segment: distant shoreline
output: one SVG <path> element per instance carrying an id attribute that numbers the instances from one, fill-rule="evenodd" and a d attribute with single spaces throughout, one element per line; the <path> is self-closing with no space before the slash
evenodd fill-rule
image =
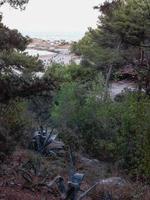
<path id="1" fill-rule="evenodd" d="M 67 65 L 71 63 L 72 61 L 79 65 L 80 61 L 80 57 L 77 56 L 72 53 L 71 52 L 70 47 L 71 49 L 71 43 L 67 42 L 64 40 L 53 40 L 55 41 L 46 40 L 35 38 L 33 38 L 31 43 L 28 45 L 27 49 L 26 53 L 27 51 L 30 55 L 34 55 L 32 56 L 38 55 L 40 60 L 42 60 L 45 66 L 48 66 L 52 64 L 53 63 L 65 64 Z"/>
<path id="2" fill-rule="evenodd" d="M 71 45 L 71 41 L 70 43 L 65 41 L 66 40 L 55 40 L 53 41 L 40 39 L 38 38 L 32 38 L 32 40 L 30 44 L 29 44 L 27 48 L 29 49 L 33 49 L 43 51 L 47 51 L 57 53 L 59 53 L 61 49 L 71 50 L 70 49 Z"/>
<path id="3" fill-rule="evenodd" d="M 70 43 L 71 42 L 75 41 L 79 41 L 84 35 L 86 33 L 82 32 L 68 32 L 70 33 L 64 32 L 39 32 L 25 31 L 21 31 L 21 33 L 25 36 L 29 36 L 31 38 L 39 38 L 43 40 L 48 40 L 52 41 L 59 40 L 64 40 Z"/>
<path id="4" fill-rule="evenodd" d="M 45 48 L 45 49 L 38 47 L 27 47 L 27 49 L 32 50 L 36 50 L 41 51 L 45 52 L 44 51 L 56 53 L 58 53 L 60 52 L 56 50 L 52 50 Z"/>

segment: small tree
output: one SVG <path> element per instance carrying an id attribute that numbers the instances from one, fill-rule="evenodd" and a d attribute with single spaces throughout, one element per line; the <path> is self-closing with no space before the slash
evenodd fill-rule
<path id="1" fill-rule="evenodd" d="M 37 57 L 33 57 L 24 52 L 30 40 L 28 37 L 24 37 L 16 30 L 12 30 L 5 26 L 2 22 L 2 15 L 0 15 L 0 92 L 1 90 L 0 97 L 0 106 L 1 112 L 0 123 L 1 125 L 0 130 L 0 134 L 3 139 L 3 145 L 11 148 L 11 144 L 8 144 L 8 140 L 13 143 L 14 139 L 16 143 L 16 139 L 15 132 L 23 132 L 21 125 L 24 120 L 20 121 L 23 117 L 23 112 L 20 111 L 19 106 L 23 99 L 27 99 L 34 96 L 39 95 L 43 95 L 44 91 L 48 91 L 51 95 L 51 91 L 55 88 L 54 83 L 51 78 L 52 77 L 46 78 L 39 78 L 35 73 L 44 71 L 44 67 L 41 61 Z M 28 0 L 2 0 L 0 5 L 7 3 L 14 7 L 23 9 Z M 11 130 L 15 130 L 14 131 L 13 135 Z M 24 109 L 21 110 L 24 111 Z"/>
<path id="2" fill-rule="evenodd" d="M 150 86 L 149 74 L 150 68 L 150 59 L 149 55 L 150 49 L 150 10 L 150 5 L 149 1 L 145 0 L 142 1 L 138 0 L 114 0 L 110 3 L 107 1 L 101 5 L 95 8 L 100 10 L 101 14 L 98 20 L 98 24 L 96 29 L 92 29 L 90 28 L 88 33 L 77 43 L 73 45 L 73 51 L 81 55 L 85 63 L 97 68 L 102 71 L 103 71 L 107 78 L 108 81 L 107 73 L 109 75 L 110 71 L 120 68 L 125 65 L 130 64 L 133 66 L 137 74 L 139 91 L 145 89 L 147 94 L 149 94 Z"/>

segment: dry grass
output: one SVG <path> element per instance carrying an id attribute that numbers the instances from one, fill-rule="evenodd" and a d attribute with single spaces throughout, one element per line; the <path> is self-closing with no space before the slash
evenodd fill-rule
<path id="1" fill-rule="evenodd" d="M 54 190 L 52 195 L 42 188 L 36 190 L 34 187 L 34 191 L 28 190 L 23 187 L 25 182 L 21 175 L 19 175 L 18 170 L 21 167 L 25 168 L 24 163 L 30 160 L 34 163 L 38 159 L 40 160 L 41 164 L 40 172 L 42 176 L 38 177 L 38 181 L 39 180 L 49 174 L 48 178 L 51 180 L 57 175 L 62 175 L 66 182 L 68 178 L 68 174 L 67 172 L 68 168 L 68 164 L 66 158 L 62 158 L 56 159 L 50 158 L 46 159 L 30 151 L 17 149 L 12 156 L 9 156 L 6 162 L 1 166 L 0 181 L 0 199 L 2 198 L 6 200 L 10 199 L 18 200 L 23 199 L 21 200 L 26 200 L 26 199 L 30 200 L 34 199 L 41 200 L 41 195 L 44 193 L 48 200 L 54 200 L 59 199 L 57 190 Z M 103 200 L 104 195 L 108 193 L 112 195 L 112 200 L 150 200 L 150 186 L 146 186 L 145 184 L 137 183 L 127 183 L 124 187 L 110 186 L 105 186 L 99 185 L 92 191 L 90 195 L 86 197 L 82 200 Z M 81 186 L 84 191 L 88 189 L 95 181 L 100 179 L 105 178 L 106 174 L 110 177 L 114 175 L 120 176 L 118 174 L 114 174 L 114 172 L 109 172 L 109 176 L 108 173 L 107 167 L 101 163 L 99 164 L 95 164 L 95 168 L 85 162 L 86 163 L 81 163 L 78 159 L 77 169 L 81 172 L 85 173 L 85 178 Z"/>
<path id="2" fill-rule="evenodd" d="M 102 186 L 97 186 L 97 187 L 90 196 L 92 200 L 96 200 L 103 199 L 106 194 L 111 194 L 112 198 L 112 200 L 150 200 L 150 186 L 146 186 L 142 185 L 139 183 L 134 184 L 128 183 L 127 185 L 123 187 L 119 187 L 109 186 L 110 187 Z"/>

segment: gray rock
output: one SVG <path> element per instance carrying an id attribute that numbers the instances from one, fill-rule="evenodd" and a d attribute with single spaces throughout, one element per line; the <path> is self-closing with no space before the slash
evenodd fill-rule
<path id="1" fill-rule="evenodd" d="M 99 184 L 102 185 L 117 186 L 121 186 L 121 187 L 126 185 L 127 183 L 123 178 L 119 177 L 113 177 L 105 179 L 99 181 Z"/>
<path id="2" fill-rule="evenodd" d="M 80 157 L 80 163 L 81 161 L 84 165 L 91 166 L 99 165 L 100 163 L 101 162 L 96 159 L 89 159 L 85 157 L 81 156 L 83 157 Z"/>

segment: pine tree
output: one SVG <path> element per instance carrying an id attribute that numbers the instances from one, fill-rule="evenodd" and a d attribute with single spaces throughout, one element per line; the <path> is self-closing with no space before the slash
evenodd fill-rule
<path id="1" fill-rule="evenodd" d="M 117 69 L 128 64 L 132 65 L 137 74 L 139 91 L 145 89 L 147 94 L 150 94 L 150 2 L 147 0 L 113 0 L 111 3 L 107 1 L 101 5 L 94 8 L 101 10 L 100 11 L 100 15 L 98 19 L 98 24 L 96 29 L 90 28 L 88 33 L 78 43 L 73 45 L 73 51 L 81 55 L 86 64 L 88 64 L 97 68 L 105 72 L 103 73 L 107 75 L 110 68 Z"/>

